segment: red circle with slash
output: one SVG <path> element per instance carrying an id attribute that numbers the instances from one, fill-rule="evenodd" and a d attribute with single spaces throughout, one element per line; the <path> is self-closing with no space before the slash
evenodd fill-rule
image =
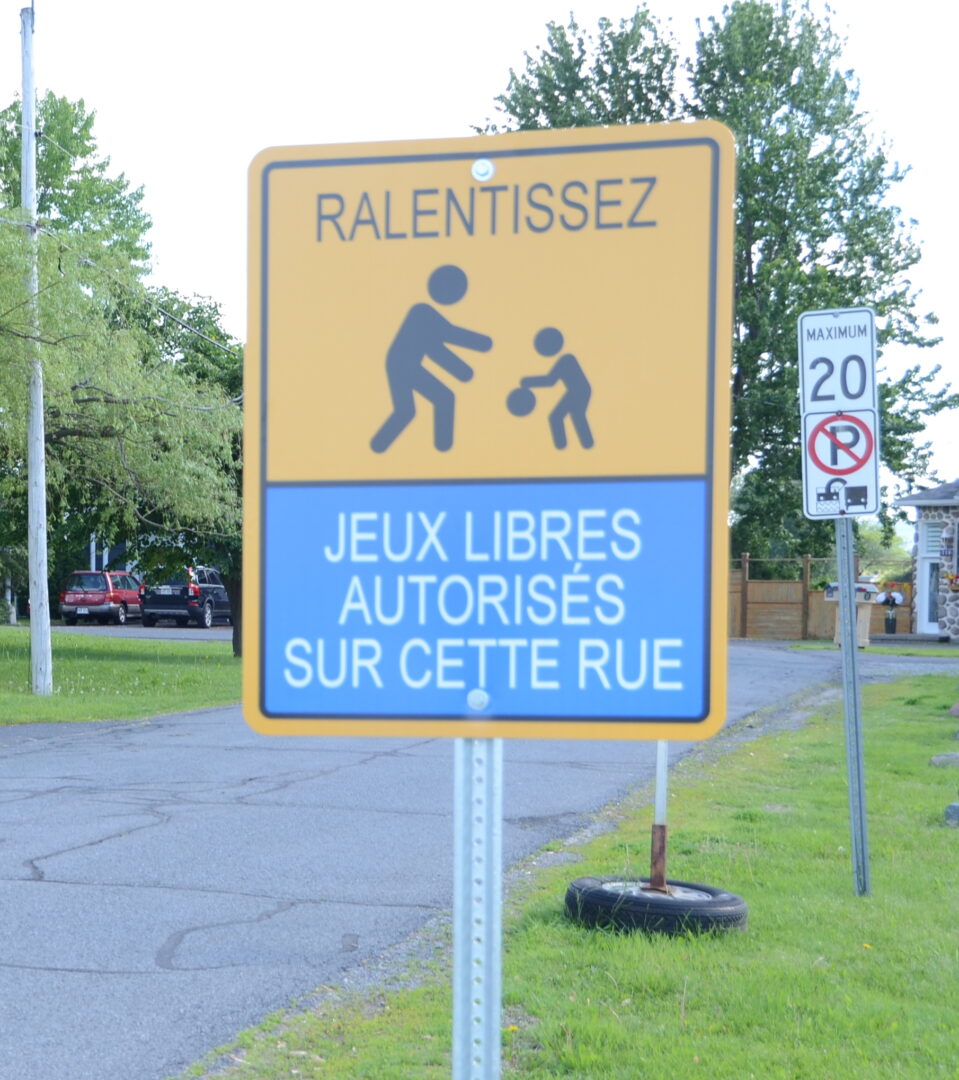
<path id="1" fill-rule="evenodd" d="M 817 467 L 830 475 L 841 476 L 856 472 L 868 462 L 873 452 L 875 442 L 873 434 L 868 425 L 856 416 L 842 413 L 836 413 L 822 420 L 813 428 L 807 443 L 808 450 L 810 457 Z M 816 440 L 822 434 L 828 441 L 853 460 L 853 464 L 846 467 L 825 464 L 816 452 Z M 860 455 L 854 454 L 853 449 L 859 443 L 846 444 L 829 428 L 839 422 L 848 424 L 861 431 L 865 438 L 865 451 Z"/>

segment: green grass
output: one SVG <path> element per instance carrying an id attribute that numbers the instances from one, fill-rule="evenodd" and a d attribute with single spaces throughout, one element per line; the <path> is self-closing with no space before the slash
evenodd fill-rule
<path id="1" fill-rule="evenodd" d="M 839 708 L 813 717 L 801 730 L 763 735 L 738 745 L 736 731 L 711 739 L 671 772 L 669 877 L 727 887 L 747 899 L 751 918 L 747 933 L 673 938 L 584 930 L 562 916 L 562 898 L 569 880 L 585 874 L 648 873 L 650 791 L 632 798 L 619 810 L 616 828 L 573 850 L 581 861 L 559 866 L 532 860 L 508 901 L 504 945 L 503 1075 L 533 1080 L 631 1080 L 698 1076 L 718 1080 L 958 1080 L 959 1071 L 955 1010 L 959 980 L 956 898 L 959 893 L 959 831 L 944 825 L 944 806 L 957 798 L 959 771 L 929 766 L 931 755 L 956 748 L 957 721 L 946 714 L 959 695 L 955 676 L 929 676 L 863 688 L 866 773 L 872 895 L 855 896 L 851 861 L 843 724 Z M 326 1080 L 446 1080 L 450 1074 L 450 974 L 423 971 L 416 991 L 329 995 L 321 1006 L 268 1021 L 187 1074 L 237 1080 L 322 1077 Z"/>
<path id="2" fill-rule="evenodd" d="M 874 654 L 881 654 L 914 657 L 948 658 L 959 659 L 959 647 L 947 645 L 911 645 L 904 643 L 891 645 L 871 645 L 859 651 Z M 818 640 L 792 644 L 792 648 L 796 649 L 837 651 L 838 647 L 833 641 Z"/>
<path id="3" fill-rule="evenodd" d="M 241 697 L 241 662 L 233 657 L 230 642 L 184 642 L 58 633 L 52 635 L 54 693 L 44 698 L 31 693 L 29 630 L 7 626 L 0 629 L 0 724 L 135 719 L 159 714 L 238 702 Z"/>

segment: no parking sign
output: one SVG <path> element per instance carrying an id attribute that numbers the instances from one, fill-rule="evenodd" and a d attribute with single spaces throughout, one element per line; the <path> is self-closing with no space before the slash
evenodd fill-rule
<path id="1" fill-rule="evenodd" d="M 878 402 L 875 378 L 875 323 L 873 310 L 862 308 L 805 312 L 799 319 L 800 387 L 802 419 L 804 514 L 813 520 L 875 513 L 878 509 L 879 480 L 878 475 L 879 441 Z"/>

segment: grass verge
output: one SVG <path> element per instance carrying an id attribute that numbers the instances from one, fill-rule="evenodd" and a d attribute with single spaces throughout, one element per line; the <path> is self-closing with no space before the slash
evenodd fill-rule
<path id="1" fill-rule="evenodd" d="M 871 645 L 859 651 L 871 654 L 880 654 L 913 657 L 946 658 L 959 659 L 959 647 L 947 645 L 911 645 L 904 643 L 891 645 Z M 838 646 L 831 641 L 818 640 L 794 644 L 792 648 L 800 650 L 823 650 L 838 651 Z"/>
<path id="2" fill-rule="evenodd" d="M 959 772 L 929 765 L 931 755 L 955 749 L 957 721 L 946 713 L 959 696 L 959 680 L 954 676 L 926 676 L 863 688 L 872 896 L 853 895 L 843 724 L 839 706 L 813 716 L 801 729 L 751 736 L 741 727 L 704 744 L 671 774 L 669 877 L 727 887 L 748 900 L 750 930 L 721 936 L 666 938 L 585 930 L 563 918 L 562 898 L 569 879 L 591 873 L 648 873 L 650 791 L 640 793 L 618 809 L 616 828 L 570 850 L 578 859 L 574 865 L 528 864 L 508 899 L 504 940 L 503 1075 L 527 1079 L 626 1080 L 697 1076 L 719 1080 L 958 1080 L 955 1012 L 959 950 L 954 901 L 959 890 L 959 831 L 944 825 L 944 805 L 956 799 Z M 277 1080 L 294 1077 L 334 1080 L 446 1080 L 450 1074 L 451 1012 L 449 974 L 423 972 L 418 990 L 332 996 L 310 1011 L 274 1017 L 184 1075 L 229 1080 Z"/>
<path id="3" fill-rule="evenodd" d="M 0 627 L 0 724 L 128 719 L 237 702 L 241 697 L 241 663 L 232 654 L 232 644 L 225 642 L 185 642 L 53 633 L 52 638 L 54 693 L 48 697 L 37 697 L 31 691 L 29 630 L 21 628 Z"/>

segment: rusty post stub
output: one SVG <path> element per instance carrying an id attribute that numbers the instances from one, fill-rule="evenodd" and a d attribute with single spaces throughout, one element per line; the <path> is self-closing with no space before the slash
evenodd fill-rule
<path id="1" fill-rule="evenodd" d="M 666 883 L 666 866 L 667 828 L 666 824 L 653 824 L 651 839 L 651 869 L 648 889 L 665 893 L 670 892 Z"/>

